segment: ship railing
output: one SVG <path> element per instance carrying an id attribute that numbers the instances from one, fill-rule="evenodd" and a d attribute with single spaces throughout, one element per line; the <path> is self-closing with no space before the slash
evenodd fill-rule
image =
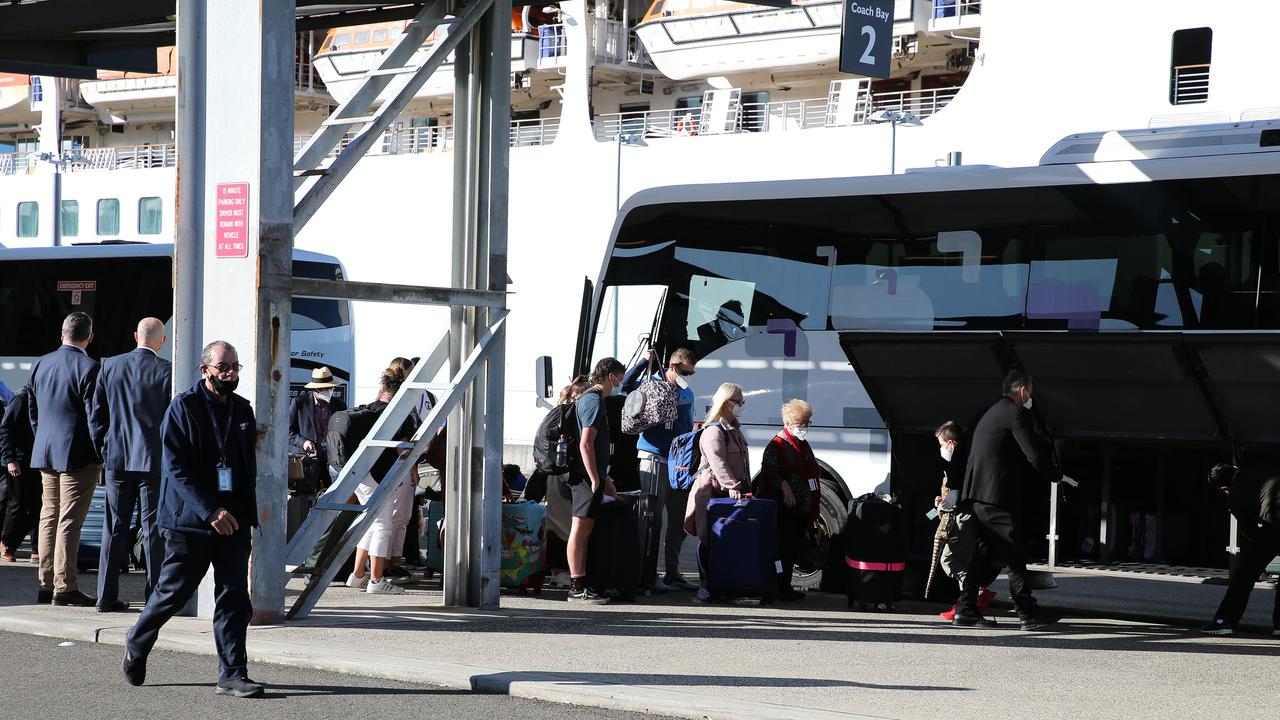
<path id="1" fill-rule="evenodd" d="M 981 0 L 933 0 L 933 19 L 981 14 Z"/>
<path id="2" fill-rule="evenodd" d="M 1173 105 L 1185 104 L 1204 103 L 1209 99 L 1210 64 L 1197 64 L 1175 67 L 1173 77 Z"/>
<path id="3" fill-rule="evenodd" d="M 568 53 L 568 41 L 564 24 L 557 23 L 539 26 L 538 31 L 539 37 L 538 68 L 550 68 L 561 67 L 564 63 L 563 59 Z"/>
<path id="4" fill-rule="evenodd" d="M 634 32 L 628 30 L 622 22 L 613 20 L 592 20 L 591 33 L 594 57 L 597 63 L 612 65 L 633 65 L 653 67 L 652 60 Z M 543 69 L 563 67 L 569 50 L 566 28 L 563 24 L 546 24 L 538 27 L 538 67 Z"/>
<path id="5" fill-rule="evenodd" d="M 740 106 L 731 132 L 776 132 L 827 127 L 830 107 L 827 98 L 811 98 L 758 103 L 744 103 Z M 594 124 L 596 138 L 601 141 L 616 139 L 619 133 L 655 138 L 698 135 L 701 110 L 695 107 L 652 111 L 603 114 L 597 117 Z M 921 118 L 932 115 L 948 104 L 958 93 L 959 87 L 873 94 L 871 110 L 896 110 L 910 112 Z M 866 121 L 866 113 L 859 113 L 856 117 L 859 123 Z"/>

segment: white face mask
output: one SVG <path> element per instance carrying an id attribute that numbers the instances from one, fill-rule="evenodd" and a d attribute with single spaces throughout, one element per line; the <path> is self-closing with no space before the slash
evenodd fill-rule
<path id="1" fill-rule="evenodd" d="M 675 383 L 680 389 L 689 389 L 689 384 L 687 380 L 684 376 L 677 375 Z"/>
<path id="2" fill-rule="evenodd" d="M 1029 396 L 1026 401 L 1023 403 L 1023 407 L 1029 410 L 1032 408 L 1033 403 L 1033 399 Z"/>
<path id="3" fill-rule="evenodd" d="M 792 435 L 798 440 L 804 441 L 809 431 L 809 427 L 796 427 L 790 429 Z"/>
<path id="4" fill-rule="evenodd" d="M 940 447 L 940 455 L 943 460 L 947 462 L 951 461 L 954 454 L 954 448 L 945 445 Z"/>
<path id="5" fill-rule="evenodd" d="M 326 402 L 330 402 L 333 392 L 333 388 L 326 388 L 324 389 L 319 389 L 314 391 L 317 397 L 322 400 Z"/>

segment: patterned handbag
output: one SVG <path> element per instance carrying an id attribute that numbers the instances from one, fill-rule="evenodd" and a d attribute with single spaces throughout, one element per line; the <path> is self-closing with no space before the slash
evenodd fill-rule
<path id="1" fill-rule="evenodd" d="M 674 421 L 677 417 L 679 389 L 671 383 L 655 380 L 651 376 L 627 396 L 622 413 L 622 430 L 624 434 L 637 435 L 654 426 Z"/>

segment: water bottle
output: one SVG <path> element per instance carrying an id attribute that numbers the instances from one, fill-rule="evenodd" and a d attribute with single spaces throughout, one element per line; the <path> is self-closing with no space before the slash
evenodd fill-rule
<path id="1" fill-rule="evenodd" d="M 567 467 L 567 438 L 562 434 L 557 442 L 555 454 L 555 463 L 557 467 Z"/>

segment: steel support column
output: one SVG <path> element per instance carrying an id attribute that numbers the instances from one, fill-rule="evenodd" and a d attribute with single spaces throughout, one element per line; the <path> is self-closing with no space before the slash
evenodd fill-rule
<path id="1" fill-rule="evenodd" d="M 293 206 L 291 175 L 294 120 L 293 68 L 295 3 L 291 0 L 267 3 L 250 0 L 179 0 L 178 181 L 179 230 L 175 252 L 175 385 L 182 390 L 195 380 L 199 349 L 210 340 L 225 340 L 236 346 L 245 369 L 238 392 L 253 402 L 258 427 L 257 476 L 258 528 L 254 530 L 251 593 L 255 623 L 276 622 L 283 616 L 285 530 L 287 391 L 289 364 Z M 211 613 L 208 593 L 201 591 L 200 614 Z"/>

